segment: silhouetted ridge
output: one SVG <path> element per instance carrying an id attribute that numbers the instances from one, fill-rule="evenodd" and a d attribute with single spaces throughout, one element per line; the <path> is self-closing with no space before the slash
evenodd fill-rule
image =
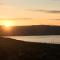
<path id="1" fill-rule="evenodd" d="M 2 26 L 0 26 L 0 35 L 10 35 L 8 36 L 13 35 L 17 36 L 22 35 L 60 35 L 60 26 L 56 26 L 44 25 L 33 25 L 31 26 L 14 26 L 10 27 L 12 28 L 12 30 L 8 32 L 9 31 L 4 31 L 2 28 Z"/>
<path id="2" fill-rule="evenodd" d="M 34 25 L 36 26 L 32 26 L 33 30 L 33 35 L 60 35 L 60 26 L 55 26 L 43 25 Z"/>

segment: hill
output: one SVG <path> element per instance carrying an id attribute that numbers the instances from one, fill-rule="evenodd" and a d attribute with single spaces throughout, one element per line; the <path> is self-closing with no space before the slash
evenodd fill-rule
<path id="1" fill-rule="evenodd" d="M 56 26 L 44 25 L 35 25 L 31 27 L 33 28 L 33 34 L 31 35 L 60 35 L 60 26 Z"/>
<path id="2" fill-rule="evenodd" d="M 0 60 L 60 60 L 60 43 L 59 45 L 57 44 L 51 44 L 39 43 L 25 42 L 20 40 L 20 41 L 12 39 L 0 37 Z"/>
<path id="3" fill-rule="evenodd" d="M 4 31 L 6 30 L 2 29 L 2 26 L 0 26 L 0 36 L 6 35 L 9 36 L 7 35 L 11 36 L 9 35 L 13 36 L 11 35 L 16 36 L 24 35 L 24 36 L 28 35 L 26 36 L 31 35 L 60 35 L 60 26 L 56 26 L 44 25 L 33 25 L 31 26 L 12 26 L 11 29 L 12 27 L 11 31 Z M 6 29 L 7 29 L 7 28 L 6 27 Z"/>

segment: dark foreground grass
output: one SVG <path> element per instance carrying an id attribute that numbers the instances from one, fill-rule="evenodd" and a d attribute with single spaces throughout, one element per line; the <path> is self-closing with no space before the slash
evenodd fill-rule
<path id="1" fill-rule="evenodd" d="M 16 40 L 7 38 L 0 37 L 0 60 L 60 60 L 60 45 L 55 44 L 51 44 L 39 43 L 35 43 L 20 41 Z"/>

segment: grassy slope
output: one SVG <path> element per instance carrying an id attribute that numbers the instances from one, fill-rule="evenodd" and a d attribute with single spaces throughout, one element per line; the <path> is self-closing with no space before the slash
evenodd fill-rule
<path id="1" fill-rule="evenodd" d="M 40 43 L 33 43 L 29 42 L 19 41 L 13 39 L 5 38 L 0 37 L 0 60 L 60 60 L 60 45 L 50 44 L 45 44 L 43 43 L 44 44 Z"/>

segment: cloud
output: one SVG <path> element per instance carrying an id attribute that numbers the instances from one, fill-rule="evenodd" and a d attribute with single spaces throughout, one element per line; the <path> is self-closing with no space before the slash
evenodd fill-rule
<path id="1" fill-rule="evenodd" d="M 60 19 L 47 19 L 50 20 L 60 20 Z"/>
<path id="2" fill-rule="evenodd" d="M 0 0 L 0 5 L 5 5 L 5 0 Z"/>
<path id="3" fill-rule="evenodd" d="M 60 1 L 60 0 L 50 0 L 53 1 Z"/>
<path id="4" fill-rule="evenodd" d="M 22 19 L 23 20 L 29 20 L 33 18 L 14 18 L 20 20 Z"/>
<path id="5" fill-rule="evenodd" d="M 5 4 L 0 2 L 0 5 L 4 5 Z"/>
<path id="6" fill-rule="evenodd" d="M 4 0 L 0 0 L 0 5 L 3 5 L 4 2 L 2 1 Z"/>
<path id="7" fill-rule="evenodd" d="M 39 9 L 41 10 L 36 10 L 28 9 L 31 11 L 40 12 L 51 13 L 60 13 L 60 10 L 45 10 Z"/>
<path id="8" fill-rule="evenodd" d="M 0 20 L 6 20 L 4 19 L 15 20 L 29 20 L 33 18 L 0 18 Z"/>
<path id="9" fill-rule="evenodd" d="M 3 4 L 1 3 L 0 3 L 1 6 Z"/>

